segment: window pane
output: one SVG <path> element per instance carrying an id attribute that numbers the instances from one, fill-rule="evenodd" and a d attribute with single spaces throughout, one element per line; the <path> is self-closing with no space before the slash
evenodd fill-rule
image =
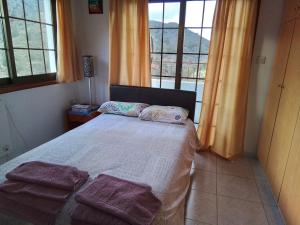
<path id="1" fill-rule="evenodd" d="M 212 27 L 213 18 L 215 9 L 216 1 L 206 1 L 205 4 L 205 8 L 204 17 L 203 26 L 206 27 Z"/>
<path id="2" fill-rule="evenodd" d="M 176 54 L 163 54 L 162 71 L 162 76 L 174 76 L 175 78 L 176 68 Z"/>
<path id="3" fill-rule="evenodd" d="M 159 77 L 160 73 L 161 57 L 161 55 L 159 54 L 151 54 L 151 75 L 158 75 Z"/>
<path id="4" fill-rule="evenodd" d="M 182 71 L 182 75 L 183 77 L 196 78 L 197 76 L 198 58 L 200 56 L 196 55 L 185 55 L 184 53 L 183 58 Z"/>
<path id="5" fill-rule="evenodd" d="M 196 94 L 197 92 L 196 97 L 196 101 L 202 101 L 204 86 L 204 80 L 198 80 L 197 83 L 197 87 Z"/>
<path id="6" fill-rule="evenodd" d="M 162 27 L 163 13 L 163 3 L 150 3 L 149 5 L 148 3 L 149 19 L 149 27 L 152 28 Z"/>
<path id="7" fill-rule="evenodd" d="M 38 0 L 26 0 L 24 1 L 25 11 L 25 15 L 26 19 L 37 21 L 39 21 L 39 17 L 38 4 Z"/>
<path id="8" fill-rule="evenodd" d="M 161 46 L 162 34 L 162 30 L 160 29 L 151 29 L 150 32 L 150 38 L 151 48 L 151 52 L 161 52 Z"/>
<path id="9" fill-rule="evenodd" d="M 29 47 L 32 48 L 42 48 L 42 44 L 41 35 L 40 25 L 39 23 L 27 22 L 27 27 L 29 43 Z"/>
<path id="10" fill-rule="evenodd" d="M 207 54 L 209 50 L 210 45 L 210 37 L 211 29 L 203 29 L 202 33 L 201 48 L 201 53 L 203 53 Z M 209 39 L 207 39 L 208 37 Z"/>
<path id="11" fill-rule="evenodd" d="M 179 2 L 177 3 L 165 3 L 164 20 L 164 27 L 178 27 L 179 23 L 179 16 L 180 8 L 180 4 Z"/>
<path id="12" fill-rule="evenodd" d="M 207 63 L 208 59 L 208 55 L 200 55 L 200 63 Z"/>
<path id="13" fill-rule="evenodd" d="M 33 75 L 40 74 L 45 74 L 45 66 L 44 62 L 43 51 L 41 50 L 30 50 L 31 61 L 33 73 Z"/>
<path id="14" fill-rule="evenodd" d="M 200 39 L 201 29 L 185 29 L 184 36 L 183 52 L 186 53 L 199 53 L 200 41 Z"/>
<path id="15" fill-rule="evenodd" d="M 206 73 L 206 69 L 207 65 L 206 63 L 204 64 L 199 64 L 198 75 L 199 78 L 205 78 Z"/>
<path id="16" fill-rule="evenodd" d="M 161 84 L 161 88 L 170 89 L 174 89 L 175 87 L 175 78 L 167 78 L 163 77 L 162 80 Z"/>
<path id="17" fill-rule="evenodd" d="M 55 73 L 56 71 L 56 62 L 55 51 L 44 51 L 45 56 L 46 66 L 47 73 Z"/>
<path id="18" fill-rule="evenodd" d="M 176 53 L 177 51 L 178 32 L 178 30 L 176 29 L 164 29 L 163 45 L 163 52 L 172 53 Z"/>
<path id="19" fill-rule="evenodd" d="M 200 116 L 202 104 L 198 102 L 196 103 L 195 112 L 194 121 L 195 123 L 199 123 Z"/>
<path id="20" fill-rule="evenodd" d="M 41 22 L 52 24 L 52 20 L 51 5 L 51 0 L 39 0 L 40 10 Z"/>
<path id="21" fill-rule="evenodd" d="M 4 20 L 2 19 L 0 19 L 0 48 L 5 48 L 4 39 L 4 32 L 3 27 L 4 29 L 3 23 L 4 25 Z"/>
<path id="22" fill-rule="evenodd" d="M 7 62 L 6 51 L 4 50 L 0 50 L 0 78 L 5 78 L 9 77 L 8 66 Z"/>
<path id="23" fill-rule="evenodd" d="M 9 16 L 17 17 L 20 18 L 24 18 L 24 16 L 23 5 L 22 0 L 8 0 L 7 3 L 8 4 L 8 8 Z"/>
<path id="24" fill-rule="evenodd" d="M 53 31 L 53 27 L 50 25 L 42 25 L 43 39 L 43 44 L 45 49 L 53 49 L 54 51 L 54 46 Z"/>
<path id="25" fill-rule="evenodd" d="M 17 76 L 26 76 L 31 75 L 31 71 L 30 67 L 29 56 L 28 50 L 23 50 L 15 49 L 14 52 L 16 66 L 17 72 Z"/>
<path id="26" fill-rule="evenodd" d="M 25 22 L 22 20 L 14 19 L 10 19 L 11 31 L 12 35 L 13 45 L 15 48 L 27 48 L 27 41 L 26 37 Z"/>
<path id="27" fill-rule="evenodd" d="M 179 89 L 184 90 L 191 91 L 195 91 L 196 87 L 196 79 L 182 79 L 181 82 L 181 88 Z"/>
<path id="28" fill-rule="evenodd" d="M 186 6 L 186 14 L 185 23 L 185 27 L 202 27 L 202 23 L 203 7 L 203 2 L 205 1 L 187 1 Z"/>
<path id="29" fill-rule="evenodd" d="M 152 77 L 152 80 L 151 87 L 158 88 L 160 87 L 160 79 L 157 77 Z"/>

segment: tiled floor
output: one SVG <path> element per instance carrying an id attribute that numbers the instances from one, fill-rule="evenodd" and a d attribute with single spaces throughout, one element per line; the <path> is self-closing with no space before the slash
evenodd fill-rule
<path id="1" fill-rule="evenodd" d="M 232 161 L 225 160 L 211 153 L 197 153 L 193 166 L 192 173 L 192 183 L 191 188 L 187 202 L 186 211 L 186 225 L 283 225 L 285 224 L 278 209 L 270 188 L 269 184 L 259 163 L 256 159 L 245 158 Z"/>

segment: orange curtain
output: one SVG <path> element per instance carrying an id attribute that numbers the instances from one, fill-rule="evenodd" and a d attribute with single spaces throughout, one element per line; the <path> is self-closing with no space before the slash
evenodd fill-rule
<path id="1" fill-rule="evenodd" d="M 202 107 L 198 132 L 200 143 L 203 150 L 211 150 L 225 158 L 230 158 L 242 153 L 243 149 L 244 136 L 246 119 L 246 112 L 248 85 L 253 46 L 256 21 L 258 10 L 258 0 L 218 0 L 214 17 L 213 27 L 207 68 Z"/>
<path id="2" fill-rule="evenodd" d="M 56 3 L 57 11 L 57 55 L 58 61 L 57 63 L 58 67 L 57 74 L 59 82 L 71 82 L 79 80 L 83 78 L 80 72 L 78 60 L 76 52 L 74 37 L 72 29 L 72 19 L 71 4 L 71 0 L 57 0 L 57 5 Z"/>
<path id="3" fill-rule="evenodd" d="M 151 82 L 150 67 L 148 19 L 148 4 L 147 0 L 109 0 L 109 15 L 109 68 L 110 84 L 116 84 L 138 86 L 150 86 Z"/>

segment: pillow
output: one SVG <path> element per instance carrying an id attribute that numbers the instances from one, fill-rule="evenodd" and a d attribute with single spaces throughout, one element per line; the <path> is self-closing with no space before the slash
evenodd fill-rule
<path id="1" fill-rule="evenodd" d="M 99 112 L 106 113 L 121 115 L 134 117 L 138 117 L 141 111 L 145 108 L 149 106 L 148 104 L 142 103 L 121 102 L 115 101 L 109 101 L 104 103 L 103 103 L 98 110 Z"/>
<path id="2" fill-rule="evenodd" d="M 188 110 L 185 109 L 181 107 L 171 106 L 163 106 L 153 105 L 146 108 L 140 113 L 139 118 L 142 120 L 154 121 L 163 122 L 169 123 L 182 124 L 187 120 L 188 114 Z"/>

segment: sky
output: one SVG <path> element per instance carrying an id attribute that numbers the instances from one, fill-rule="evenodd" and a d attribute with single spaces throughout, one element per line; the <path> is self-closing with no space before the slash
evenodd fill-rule
<path id="1" fill-rule="evenodd" d="M 202 17 L 204 1 L 187 1 L 186 10 L 185 27 L 200 27 L 202 23 Z M 174 22 L 179 24 L 179 11 L 180 3 L 172 2 L 174 3 L 165 3 L 165 14 L 164 19 L 165 23 Z M 162 22 L 163 8 L 163 3 L 149 3 L 149 20 L 153 20 Z M 214 13 L 215 5 L 215 1 L 205 1 L 205 8 L 203 26 L 206 27 L 211 27 Z M 203 29 L 202 36 L 210 41 L 210 36 L 211 32 L 210 29 Z M 193 29 L 189 28 L 194 32 L 200 34 L 200 29 Z"/>

